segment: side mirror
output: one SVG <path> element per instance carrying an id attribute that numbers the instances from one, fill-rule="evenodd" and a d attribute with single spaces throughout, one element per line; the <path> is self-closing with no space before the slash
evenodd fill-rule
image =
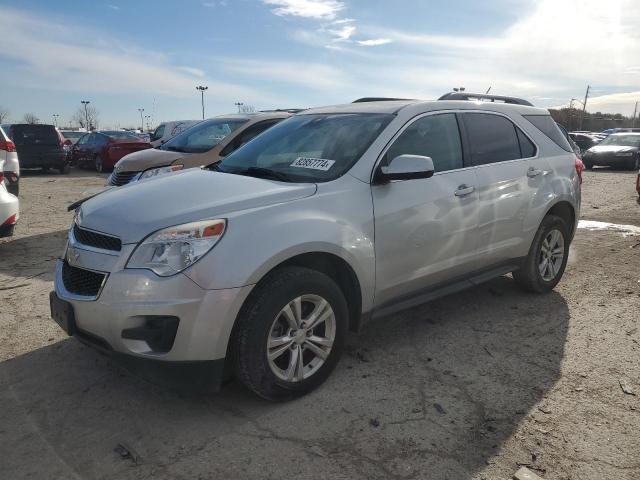
<path id="1" fill-rule="evenodd" d="M 385 183 L 394 180 L 405 180 L 430 178 L 434 174 L 435 170 L 431 157 L 415 155 L 403 154 L 392 159 L 388 165 L 380 167 L 376 173 L 375 178 L 376 183 Z"/>

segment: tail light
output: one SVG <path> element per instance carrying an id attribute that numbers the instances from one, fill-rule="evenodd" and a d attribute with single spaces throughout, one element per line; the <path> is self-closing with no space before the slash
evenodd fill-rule
<path id="1" fill-rule="evenodd" d="M 8 218 L 1 226 L 6 226 L 15 224 L 17 221 L 17 216 L 18 215 L 14 214 Z"/>
<path id="2" fill-rule="evenodd" d="M 4 173 L 0 171 L 0 185 L 4 180 Z"/>
<path id="3" fill-rule="evenodd" d="M 0 140 L 0 150 L 8 152 L 16 152 L 16 147 L 13 141 L 9 140 Z"/>
<path id="4" fill-rule="evenodd" d="M 579 184 L 582 185 L 583 181 L 583 179 L 582 175 L 585 168 L 583 163 L 581 159 L 577 158 L 575 160 L 575 169 L 579 180 Z"/>

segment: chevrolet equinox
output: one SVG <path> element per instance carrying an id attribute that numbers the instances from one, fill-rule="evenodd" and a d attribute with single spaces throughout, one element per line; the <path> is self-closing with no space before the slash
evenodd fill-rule
<path id="1" fill-rule="evenodd" d="M 511 272 L 516 283 L 529 292 L 545 293 L 561 280 L 579 215 L 582 166 L 548 112 L 516 98 L 449 94 L 436 101 L 362 99 L 351 104 L 306 110 L 272 127 L 209 169 L 190 169 L 105 192 L 86 201 L 76 211 L 64 255 L 56 264 L 55 291 L 51 293 L 52 316 L 67 333 L 145 370 L 160 368 L 180 378 L 218 386 L 225 370 L 262 398 L 284 400 L 303 394 L 323 383 L 338 362 L 349 330 L 356 331 L 369 319 L 386 315 Z"/>

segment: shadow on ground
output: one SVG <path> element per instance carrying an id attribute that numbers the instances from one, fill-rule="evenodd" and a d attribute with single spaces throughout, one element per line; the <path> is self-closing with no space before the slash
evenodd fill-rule
<path id="1" fill-rule="evenodd" d="M 540 297 L 519 292 L 509 277 L 502 277 L 482 286 L 367 325 L 363 334 L 349 338 L 347 351 L 330 380 L 312 394 L 293 402 L 278 405 L 258 400 L 233 382 L 213 396 L 185 395 L 146 383 L 118 369 L 106 358 L 70 339 L 0 364 L 0 422 L 4 435 L 0 435 L 0 452 L 13 452 L 0 461 L 7 478 L 72 478 L 76 474 L 84 478 L 351 478 L 393 478 L 468 479 L 478 472 L 510 436 L 525 414 L 537 404 L 559 378 L 568 326 L 568 305 L 556 291 Z M 132 455 L 113 452 L 121 443 Z"/>
<path id="2" fill-rule="evenodd" d="M 53 281 L 56 258 L 62 256 L 67 237 L 67 229 L 42 234 L 8 239 L 0 243 L 0 275 L 5 275 L 10 277 L 31 278 L 37 278 L 47 281 Z"/>

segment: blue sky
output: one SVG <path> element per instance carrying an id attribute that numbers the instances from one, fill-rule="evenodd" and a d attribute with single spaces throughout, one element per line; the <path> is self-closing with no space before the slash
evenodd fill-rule
<path id="1" fill-rule="evenodd" d="M 56 112 L 65 123 L 86 98 L 99 110 L 102 127 L 139 125 L 139 107 L 155 121 L 200 117 L 200 99 L 195 85 L 209 85 L 205 98 L 207 116 L 235 111 L 234 102 L 240 101 L 260 109 L 314 106 L 347 102 L 361 96 L 378 95 L 433 99 L 455 86 L 464 86 L 470 91 L 485 91 L 490 85 L 495 93 L 521 95 L 544 107 L 566 104 L 573 97 L 583 98 L 587 83 L 593 86 L 592 110 L 631 112 L 640 95 L 640 9 L 637 0 L 609 0 L 605 9 L 601 0 L 495 0 L 490 2 L 430 0 L 232 0 L 137 1 L 0 0 L 0 30 L 3 38 L 0 50 L 0 106 L 10 109 L 10 119 L 16 121 L 29 111 L 48 122 Z"/>

